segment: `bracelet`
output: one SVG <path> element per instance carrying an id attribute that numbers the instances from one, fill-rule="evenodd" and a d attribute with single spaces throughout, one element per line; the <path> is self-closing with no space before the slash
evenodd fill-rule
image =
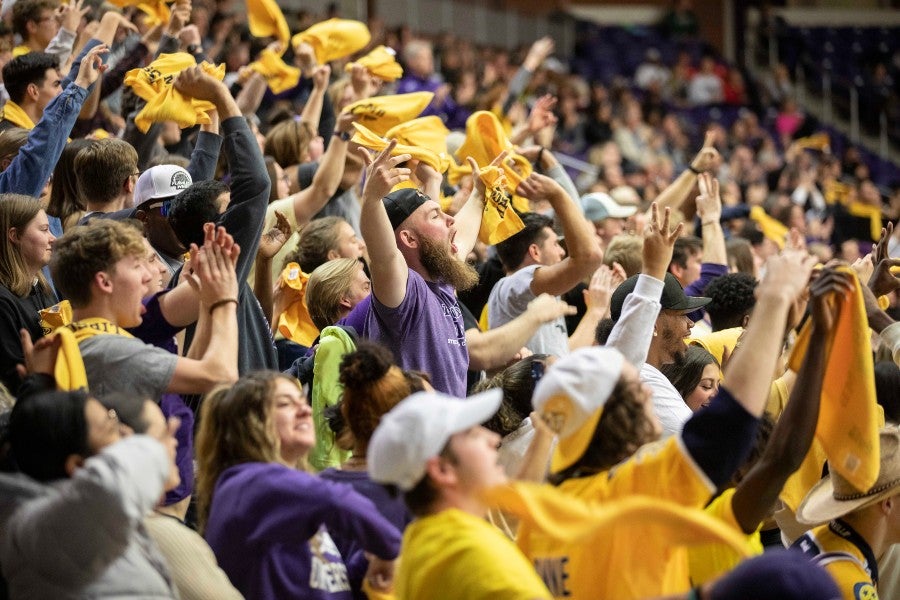
<path id="1" fill-rule="evenodd" d="M 708 221 L 703 221 L 701 222 L 702 226 L 710 225 L 714 224 L 718 224 L 720 222 L 717 220 L 706 220 Z"/>
<path id="2" fill-rule="evenodd" d="M 535 164 L 536 166 L 540 166 L 542 158 L 545 148 L 541 146 L 536 159 Z"/>
<path id="3" fill-rule="evenodd" d="M 226 298 L 228 299 L 223 299 L 215 302 L 211 304 L 208 310 L 211 316 L 213 312 L 216 308 L 223 306 L 227 304 L 233 303 L 237 306 L 239 304 L 238 299 L 234 298 Z"/>
<path id="4" fill-rule="evenodd" d="M 698 176 L 703 172 L 695 168 L 691 165 L 689 165 L 688 168 L 688 170 Z"/>
<path id="5" fill-rule="evenodd" d="M 340 131 L 336 130 L 332 133 L 334 137 L 338 137 L 341 141 L 348 142 L 351 138 L 351 134 L 347 131 Z"/>

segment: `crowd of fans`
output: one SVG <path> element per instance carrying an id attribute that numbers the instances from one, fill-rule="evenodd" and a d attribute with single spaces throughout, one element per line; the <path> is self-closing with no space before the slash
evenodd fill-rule
<path id="1" fill-rule="evenodd" d="M 797 108 L 790 79 L 778 70 L 760 89 L 713 53 L 648 51 L 630 76 L 592 80 L 569 69 L 547 37 L 514 51 L 476 45 L 451 32 L 434 38 L 330 15 L 287 15 L 271 0 L 160 3 L 18 0 L 2 3 L 2 119 L 0 123 L 0 566 L 4 598 L 872 598 L 900 596 L 900 354 L 900 191 L 876 184 L 857 150 L 834 157 L 829 140 Z M 697 23 L 688 2 L 676 2 L 659 30 L 672 43 L 696 47 Z M 731 122 L 692 120 L 692 107 L 737 107 Z"/>

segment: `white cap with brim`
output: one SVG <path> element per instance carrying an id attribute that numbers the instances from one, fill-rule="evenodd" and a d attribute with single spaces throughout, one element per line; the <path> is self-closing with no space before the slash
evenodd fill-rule
<path id="1" fill-rule="evenodd" d="M 559 438 L 551 460 L 551 472 L 557 473 L 567 468 L 579 460 L 587 449 L 602 414 L 603 407 L 620 379 L 625 358 L 617 349 L 596 346 L 579 349 L 556 361 L 536 386 L 532 400 L 534 408 Z"/>
<path id="2" fill-rule="evenodd" d="M 622 219 L 627 218 L 633 215 L 637 212 L 637 207 L 632 205 L 623 205 L 616 202 L 610 195 L 600 192 L 585 194 L 581 199 L 582 206 L 585 217 L 588 221 L 596 222 L 604 220 L 608 218 L 618 218 Z"/>
<path id="3" fill-rule="evenodd" d="M 872 488 L 864 492 L 857 490 L 846 480 L 834 471 L 813 486 L 797 508 L 796 518 L 799 523 L 806 525 L 818 525 L 846 515 L 900 493 L 900 430 L 894 427 L 886 427 L 880 431 L 880 465 L 878 478 Z"/>
<path id="4" fill-rule="evenodd" d="M 162 199 L 174 197 L 191 186 L 193 182 L 189 172 L 183 168 L 175 165 L 159 165 L 146 170 L 140 176 L 136 184 L 134 195 L 134 205 L 137 206 L 153 199 Z"/>
<path id="5" fill-rule="evenodd" d="M 452 436 L 489 420 L 499 409 L 502 399 L 502 390 L 492 389 L 461 400 L 438 392 L 419 392 L 408 397 L 383 416 L 371 439 L 367 451 L 368 469 L 371 480 L 385 484 L 392 484 L 404 491 L 412 490 L 425 475 L 427 460 L 440 454 Z"/>

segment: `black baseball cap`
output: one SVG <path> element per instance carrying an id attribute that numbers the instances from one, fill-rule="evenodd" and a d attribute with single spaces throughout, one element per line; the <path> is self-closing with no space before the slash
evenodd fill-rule
<path id="1" fill-rule="evenodd" d="M 382 199 L 386 211 L 392 227 L 395 231 L 419 206 L 432 199 L 425 194 L 414 188 L 403 188 L 390 193 Z"/>
<path id="2" fill-rule="evenodd" d="M 660 301 L 663 309 L 692 311 L 702 307 L 710 302 L 712 298 L 687 296 L 679 282 L 672 274 L 667 272 L 665 276 L 664 285 Z M 619 319 L 626 297 L 634 291 L 639 275 L 633 275 L 617 287 L 612 296 L 610 308 L 612 319 L 616 321 Z"/>

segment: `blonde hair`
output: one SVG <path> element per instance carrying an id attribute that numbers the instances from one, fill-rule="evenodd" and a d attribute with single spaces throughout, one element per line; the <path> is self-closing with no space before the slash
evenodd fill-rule
<path id="1" fill-rule="evenodd" d="M 307 158 L 310 143 L 315 134 L 311 129 L 308 123 L 300 122 L 292 119 L 280 122 L 272 127 L 265 136 L 265 154 L 273 157 L 276 162 L 284 169 L 304 162 Z"/>
<path id="2" fill-rule="evenodd" d="M 320 330 L 335 323 L 340 319 L 341 301 L 348 292 L 358 269 L 362 269 L 362 264 L 356 259 L 342 258 L 329 261 L 316 268 L 310 276 L 307 285 L 305 299 L 310 316 L 316 327 Z"/>
<path id="3" fill-rule="evenodd" d="M 134 224 L 106 219 L 94 219 L 89 224 L 73 227 L 54 243 L 50 267 L 54 283 L 62 295 L 69 300 L 74 308 L 83 307 L 91 301 L 91 283 L 97 273 L 104 271 L 113 272 L 116 264 L 125 257 L 144 257 L 148 254 L 140 231 Z"/>
<path id="4" fill-rule="evenodd" d="M 642 266 L 643 237 L 632 234 L 622 234 L 614 237 L 609 243 L 603 258 L 603 263 L 608 266 L 612 267 L 613 263 L 618 262 L 623 268 L 628 278 L 641 272 Z"/>
<path id="5" fill-rule="evenodd" d="M 196 439 L 196 455 L 198 466 L 197 489 L 198 513 L 201 530 L 206 526 L 216 484 L 224 471 L 233 466 L 250 462 L 275 463 L 280 462 L 280 442 L 276 433 L 273 420 L 274 394 L 276 383 L 279 379 L 289 381 L 300 387 L 295 379 L 274 371 L 259 371 L 244 376 L 231 386 L 218 388 L 207 394 L 202 404 L 200 424 Z"/>
<path id="6" fill-rule="evenodd" d="M 28 296 L 34 283 L 34 274 L 30 272 L 18 246 L 12 242 L 9 235 L 10 229 L 15 229 L 21 234 L 30 222 L 41 212 L 42 208 L 39 201 L 31 197 L 17 194 L 0 194 L 0 232 L 4 236 L 0 246 L 0 284 L 6 287 L 15 295 L 22 298 Z M 38 283 L 46 294 L 51 294 L 51 289 L 41 272 L 37 274 Z"/>

